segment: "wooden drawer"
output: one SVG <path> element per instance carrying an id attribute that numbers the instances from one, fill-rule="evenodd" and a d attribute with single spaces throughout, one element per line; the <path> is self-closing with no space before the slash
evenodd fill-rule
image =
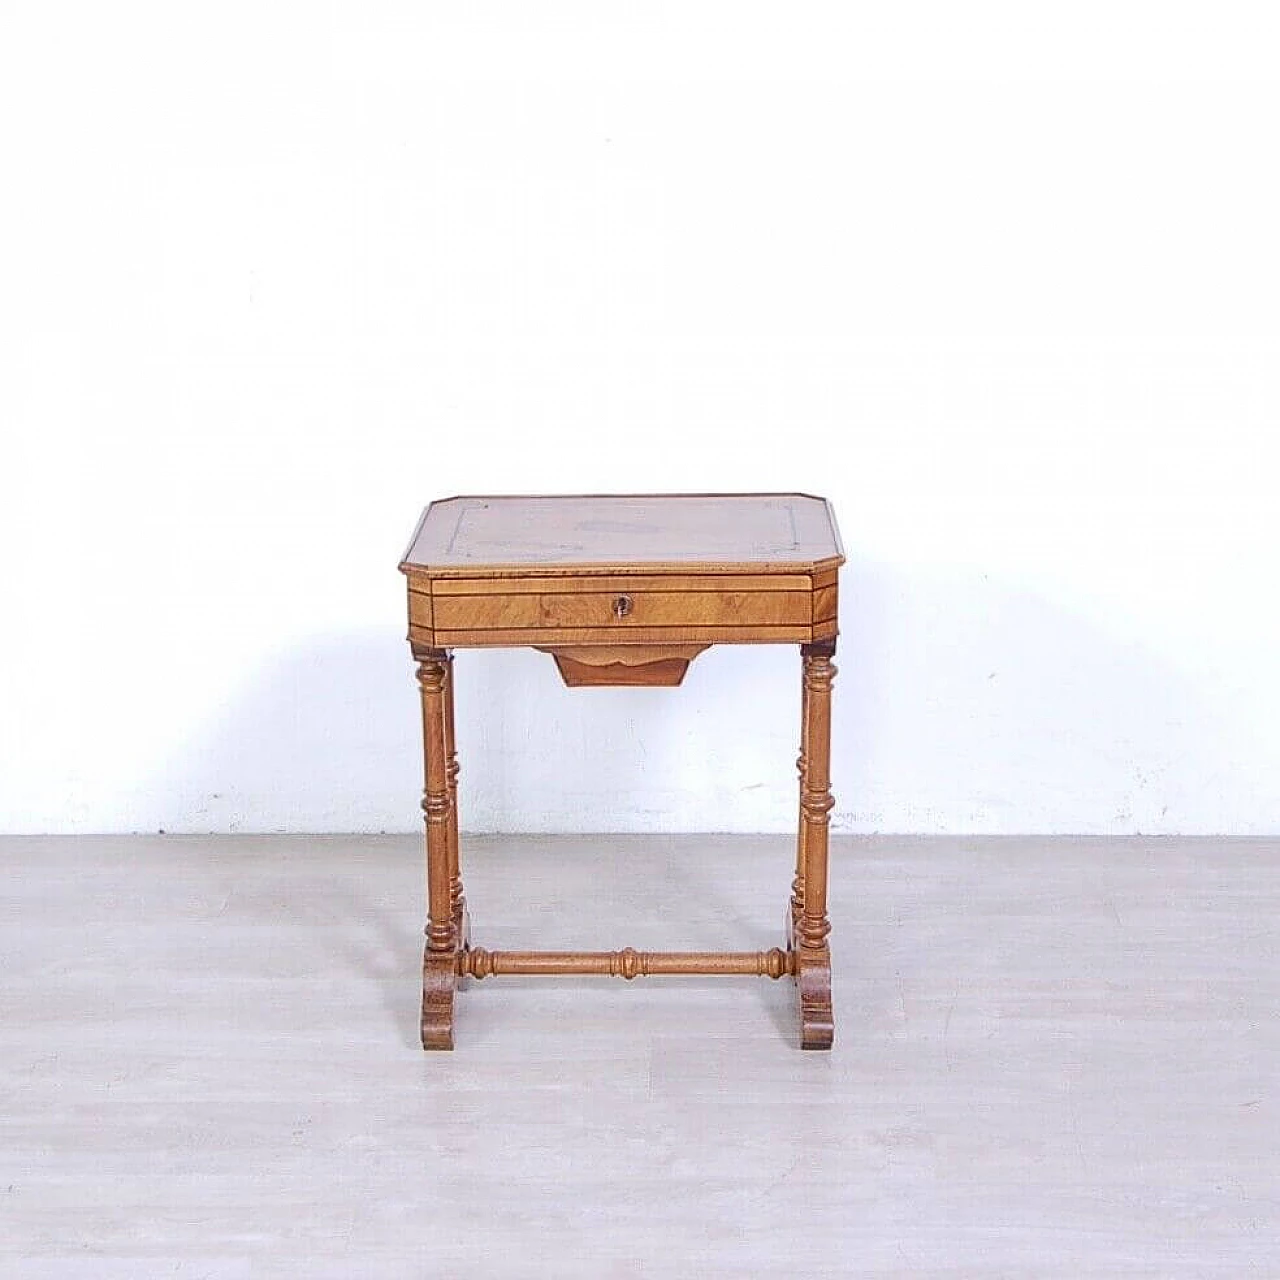
<path id="1" fill-rule="evenodd" d="M 816 586 L 808 575 L 787 575 L 735 575 L 529 578 L 443 579 L 411 585 L 409 596 L 411 634 L 438 647 L 536 643 L 651 643 L 664 640 L 747 641 L 807 641 L 812 637 Z"/>
<path id="2" fill-rule="evenodd" d="M 443 630 L 521 629 L 530 628 L 615 628 L 621 631 L 658 627 L 783 625 L 809 622 L 810 607 L 808 592 L 736 592 L 622 591 L 615 593 L 566 594 L 562 593 L 460 596 L 437 596 L 434 601 L 434 627 Z"/>

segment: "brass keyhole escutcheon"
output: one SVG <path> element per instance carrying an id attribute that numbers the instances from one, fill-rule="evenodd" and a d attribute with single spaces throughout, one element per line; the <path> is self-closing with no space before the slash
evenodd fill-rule
<path id="1" fill-rule="evenodd" d="M 613 612 L 616 618 L 620 619 L 624 618 L 630 614 L 633 608 L 633 601 L 628 595 L 620 595 L 613 602 Z"/>

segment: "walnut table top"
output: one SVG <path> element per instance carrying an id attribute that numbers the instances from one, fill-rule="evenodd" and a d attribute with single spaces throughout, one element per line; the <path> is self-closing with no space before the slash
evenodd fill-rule
<path id="1" fill-rule="evenodd" d="M 457 497 L 434 502 L 425 510 L 401 566 L 406 573 L 447 577 L 527 571 L 584 573 L 641 570 L 648 572 L 806 572 L 841 563 L 843 554 L 830 505 L 825 499 L 799 494 L 728 495 L 653 495 Z"/>

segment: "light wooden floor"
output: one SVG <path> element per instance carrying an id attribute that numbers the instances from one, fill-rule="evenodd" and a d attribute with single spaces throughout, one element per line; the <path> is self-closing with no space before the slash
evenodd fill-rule
<path id="1" fill-rule="evenodd" d="M 760 979 L 492 979 L 463 992 L 457 1052 L 424 1056 L 416 1042 L 422 892 L 419 842 L 412 838 L 8 838 L 0 847 L 0 1277 L 255 1277 L 964 1276 L 1280 1276 L 1280 928 L 1280 840 L 837 839 L 832 890 L 838 1042 L 830 1055 L 795 1050 L 791 984 Z M 757 947 L 776 943 L 791 873 L 786 838 L 503 837 L 468 840 L 467 882 L 480 946 Z"/>

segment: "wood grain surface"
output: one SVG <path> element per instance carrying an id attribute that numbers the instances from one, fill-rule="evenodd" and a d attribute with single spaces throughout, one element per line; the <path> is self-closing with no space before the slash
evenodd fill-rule
<path id="1" fill-rule="evenodd" d="M 482 576 L 502 569 L 549 567 L 568 572 L 624 568 L 657 572 L 701 566 L 709 570 L 781 572 L 844 560 L 834 516 L 826 499 L 798 494 L 735 494 L 731 495 L 598 495 L 457 497 L 433 502 L 424 512 L 401 565 L 406 572 L 424 568 L 434 576 Z"/>
<path id="2" fill-rule="evenodd" d="M 812 620 L 813 602 L 808 591 L 763 592 L 721 591 L 716 593 L 680 590 L 658 591 L 633 589 L 614 592 L 441 596 L 433 598 L 430 625 L 448 631 L 615 627 L 620 631 L 669 626 L 753 626 L 806 625 Z M 411 599 L 410 624 L 421 625 L 414 615 L 415 599 Z"/>

